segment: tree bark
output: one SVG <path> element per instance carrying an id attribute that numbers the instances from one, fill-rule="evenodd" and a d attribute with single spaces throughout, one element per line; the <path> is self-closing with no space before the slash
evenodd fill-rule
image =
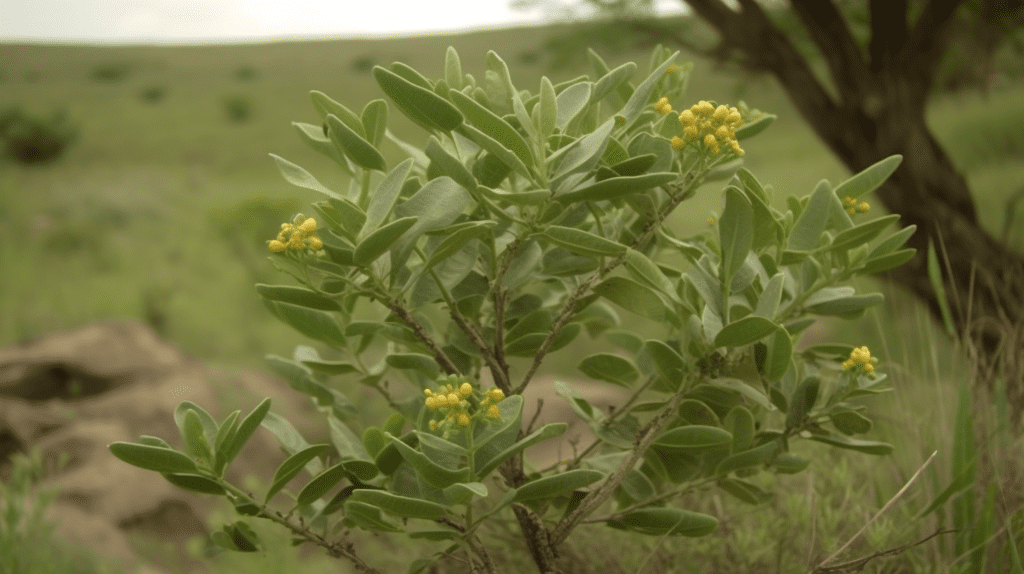
<path id="1" fill-rule="evenodd" d="M 890 180 L 876 192 L 881 202 L 890 211 L 901 215 L 901 224 L 919 226 L 908 245 L 919 251 L 913 260 L 885 275 L 923 300 L 936 318 L 940 318 L 939 302 L 927 276 L 926 251 L 930 240 L 944 248 L 949 267 L 945 280 L 956 326 L 973 343 L 984 366 L 1014 364 L 1024 329 L 1024 258 L 981 227 L 969 188 L 925 123 L 925 106 L 949 38 L 954 13 L 963 0 L 931 0 L 912 25 L 907 21 L 908 3 L 904 0 L 870 0 L 872 36 L 866 61 L 834 4 L 824 0 L 791 0 L 791 5 L 825 58 L 837 96 L 831 96 L 787 38 L 773 24 L 755 0 L 739 0 L 740 11 L 731 9 L 720 0 L 686 0 L 696 13 L 718 30 L 723 42 L 741 50 L 751 61 L 772 72 L 803 116 L 826 145 L 855 173 L 894 153 L 905 158 Z M 1024 409 L 1024 368 L 1002 369 L 1017 415 Z"/>

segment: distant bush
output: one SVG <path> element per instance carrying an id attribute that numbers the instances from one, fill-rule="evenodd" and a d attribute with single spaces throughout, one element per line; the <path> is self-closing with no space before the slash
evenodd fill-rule
<path id="1" fill-rule="evenodd" d="M 131 73 L 131 67 L 126 63 L 112 62 L 100 64 L 94 67 L 90 74 L 91 79 L 98 82 L 112 84 L 120 83 L 126 79 Z"/>
<path id="2" fill-rule="evenodd" d="M 167 89 L 165 86 L 157 85 L 150 86 L 142 90 L 139 95 L 140 98 L 143 102 L 151 104 L 156 104 L 162 101 L 166 95 Z"/>
<path id="3" fill-rule="evenodd" d="M 250 99 L 245 96 L 236 95 L 225 97 L 223 101 L 225 111 L 229 120 L 236 123 L 245 123 L 250 119 L 253 113 L 252 105 Z"/>
<path id="4" fill-rule="evenodd" d="M 539 63 L 541 59 L 541 54 L 534 50 L 530 50 L 522 52 L 518 55 L 518 59 L 520 63 L 527 66 L 531 66 L 535 65 Z"/>
<path id="5" fill-rule="evenodd" d="M 54 112 L 48 119 L 28 113 L 18 106 L 0 113 L 0 146 L 2 154 L 21 164 L 35 164 L 51 162 L 59 158 L 74 140 L 77 134 L 77 129 L 67 118 L 63 111 Z"/>
<path id="6" fill-rule="evenodd" d="M 250 66 L 243 66 L 236 69 L 235 76 L 238 81 L 246 82 L 254 80 L 258 77 L 258 71 L 254 67 Z"/>
<path id="7" fill-rule="evenodd" d="M 354 71 L 361 73 L 369 72 L 377 63 L 376 59 L 374 57 L 367 55 L 363 55 L 352 59 L 351 66 Z"/>

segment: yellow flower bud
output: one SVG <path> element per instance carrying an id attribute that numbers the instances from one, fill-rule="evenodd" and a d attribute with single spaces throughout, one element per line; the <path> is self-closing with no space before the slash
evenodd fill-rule
<path id="1" fill-rule="evenodd" d="M 470 396 L 473 392 L 473 388 L 468 382 L 464 382 L 460 387 L 459 392 L 462 396 L 462 397 L 466 397 Z"/>
<path id="2" fill-rule="evenodd" d="M 741 156 L 745 155 L 745 150 L 741 149 L 738 143 L 735 139 L 729 141 L 730 148 L 737 156 Z"/>
<path id="3" fill-rule="evenodd" d="M 424 389 L 423 392 L 425 396 L 429 397 L 433 395 L 433 391 L 430 389 Z"/>
<path id="4" fill-rule="evenodd" d="M 684 127 L 691 125 L 695 122 L 695 118 L 694 113 L 690 110 L 685 110 L 679 114 L 679 118 L 680 124 Z"/>
<path id="5" fill-rule="evenodd" d="M 303 233 L 307 235 L 314 233 L 317 229 L 317 221 L 313 218 L 308 218 L 299 226 L 299 230 Z"/>
<path id="6" fill-rule="evenodd" d="M 286 249 L 286 245 L 281 241 L 276 239 L 269 242 L 269 247 L 270 251 L 275 252 L 281 252 Z"/>
<path id="7" fill-rule="evenodd" d="M 497 406 L 492 404 L 487 408 L 486 412 L 486 416 L 491 419 L 497 420 L 500 419 L 500 411 Z"/>
<path id="8" fill-rule="evenodd" d="M 706 221 L 709 226 L 714 226 L 717 222 L 716 218 L 713 217 L 709 217 Z"/>
<path id="9" fill-rule="evenodd" d="M 842 199 L 842 205 L 847 208 L 855 207 L 857 202 L 854 198 L 847 196 Z"/>
<path id="10" fill-rule="evenodd" d="M 708 148 L 717 147 L 718 143 L 717 140 L 713 134 L 707 134 L 704 139 L 704 145 Z"/>
<path id="11" fill-rule="evenodd" d="M 667 74 L 671 74 L 677 71 L 677 67 L 674 63 L 667 68 L 665 73 Z"/>
<path id="12" fill-rule="evenodd" d="M 716 138 L 720 140 L 725 141 L 730 139 L 730 132 L 728 128 L 724 126 L 720 126 L 715 133 Z"/>
<path id="13" fill-rule="evenodd" d="M 447 400 L 448 406 L 455 406 L 459 404 L 460 400 L 459 396 L 455 393 L 451 393 L 447 395 Z"/>
<path id="14" fill-rule="evenodd" d="M 856 207 L 856 211 L 860 213 L 867 213 L 870 209 L 870 205 L 866 202 L 860 202 Z"/>
<path id="15" fill-rule="evenodd" d="M 671 140 L 671 147 L 676 150 L 680 150 L 684 148 L 686 144 L 685 140 L 677 136 L 673 136 Z"/>
<path id="16" fill-rule="evenodd" d="M 698 136 L 699 132 L 698 128 L 694 125 L 690 125 L 684 129 L 684 134 L 687 140 L 695 139 Z"/>
<path id="17" fill-rule="evenodd" d="M 438 425 L 437 421 L 433 420 L 432 420 L 430 421 L 429 422 L 429 428 L 432 430 L 436 430 L 436 429 Z"/>
<path id="18" fill-rule="evenodd" d="M 315 236 L 314 236 L 307 239 L 308 246 L 313 250 L 317 251 L 323 248 L 323 243 L 321 239 Z"/>
<path id="19" fill-rule="evenodd" d="M 723 105 L 719 105 L 714 111 L 713 116 L 716 120 L 723 121 L 727 118 L 729 114 L 729 110 L 727 106 Z"/>
<path id="20" fill-rule="evenodd" d="M 742 116 L 736 108 L 732 108 L 726 120 L 730 124 L 737 128 L 742 122 Z"/>
<path id="21" fill-rule="evenodd" d="M 282 232 L 286 232 L 289 233 L 293 231 L 293 227 L 292 224 L 287 223 L 283 223 L 282 222 L 281 227 Z"/>
<path id="22" fill-rule="evenodd" d="M 698 103 L 698 108 L 699 112 L 705 114 L 709 114 L 713 112 L 714 106 L 708 102 L 703 100 Z"/>
<path id="23" fill-rule="evenodd" d="M 489 396 L 495 403 L 499 402 L 505 398 L 505 396 L 502 390 L 497 388 L 493 388 L 488 391 Z"/>
<path id="24" fill-rule="evenodd" d="M 465 427 L 469 426 L 470 418 L 467 413 L 463 412 L 458 415 L 457 423 L 461 426 Z"/>

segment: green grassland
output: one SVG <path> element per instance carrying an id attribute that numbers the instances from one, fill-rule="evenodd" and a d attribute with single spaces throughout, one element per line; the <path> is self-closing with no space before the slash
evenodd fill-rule
<path id="1" fill-rule="evenodd" d="M 480 75 L 487 50 L 496 50 L 509 64 L 517 86 L 535 91 L 542 74 L 562 81 L 590 71 L 580 67 L 550 71 L 551 53 L 542 47 L 561 27 L 494 30 L 449 36 L 187 47 L 127 47 L 0 45 L 0 110 L 13 105 L 46 114 L 60 107 L 79 125 L 79 138 L 59 161 L 42 167 L 0 163 L 0 346 L 101 319 L 122 318 L 145 320 L 196 358 L 217 363 L 259 365 L 266 353 L 288 354 L 302 337 L 272 318 L 257 299 L 253 282 L 287 283 L 267 262 L 265 241 L 275 235 L 280 223 L 318 198 L 283 181 L 268 154 L 272 152 L 306 167 L 330 188 L 345 187 L 344 175 L 301 143 L 289 122 L 317 120 L 307 92 L 317 89 L 354 109 L 380 96 L 368 67 L 400 60 L 431 77 L 440 77 L 445 47 L 457 48 L 466 71 Z M 780 491 L 769 509 L 747 507 L 709 491 L 687 502 L 695 509 L 724 509 L 730 519 L 710 538 L 662 541 L 632 538 L 588 526 L 573 552 L 601 560 L 601 545 L 622 548 L 620 563 L 637 565 L 650 553 L 649 572 L 697 572 L 680 562 L 705 565 L 704 572 L 768 571 L 795 572 L 835 550 L 891 498 L 935 449 L 941 455 L 902 502 L 875 523 L 853 550 L 855 556 L 915 541 L 934 531 L 934 517 L 919 522 L 912 517 L 949 484 L 954 415 L 960 385 L 970 384 L 971 369 L 960 348 L 945 339 L 909 297 L 883 285 L 889 300 L 858 327 L 833 327 L 832 337 L 847 343 L 869 344 L 897 389 L 870 407 L 881 414 L 874 436 L 896 444 L 896 454 L 882 459 L 810 448 L 819 455 L 805 475 L 769 479 Z M 1008 201 L 1024 186 L 1024 80 L 1004 79 L 990 93 L 937 95 L 928 112 L 934 130 L 973 187 L 984 225 L 995 232 L 1004 229 Z M 807 194 L 818 180 L 842 181 L 849 173 L 827 152 L 770 78 L 747 76 L 698 59 L 690 81 L 689 99 L 744 100 L 752 107 L 779 115 L 772 129 L 745 144 L 747 167 L 782 194 Z M 866 571 L 951 572 L 949 543 L 931 542 Z M 721 210 L 720 184 L 711 184 L 678 211 L 671 222 L 682 234 L 701 231 L 711 210 Z M 296 571 L 293 556 L 277 566 L 218 558 L 219 571 Z M 413 144 L 426 136 L 392 108 L 391 130 Z M 645 63 L 650 51 L 626 48 L 603 54 L 612 65 L 631 60 Z M 1020 451 L 1020 440 L 1003 430 L 998 458 Z M 1002 517 L 1019 511 L 1020 497 L 1000 497 Z M 1001 421 L 980 400 L 978 425 Z M 1024 246 L 1019 213 L 1007 239 Z M 246 108 L 244 122 L 231 119 L 229 106 Z M 397 148 L 385 147 L 389 161 L 397 157 Z"/>

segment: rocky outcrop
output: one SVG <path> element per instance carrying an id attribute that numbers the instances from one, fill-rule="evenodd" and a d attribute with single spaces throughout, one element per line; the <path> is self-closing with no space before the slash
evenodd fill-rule
<path id="1" fill-rule="evenodd" d="M 323 421 L 307 398 L 273 377 L 254 371 L 209 367 L 190 360 L 143 325 L 131 323 L 102 323 L 63 333 L 20 346 L 0 350 L 0 480 L 7 479 L 9 454 L 39 448 L 46 468 L 55 469 L 60 458 L 65 463 L 45 480 L 41 488 L 56 488 L 61 492 L 49 511 L 62 536 L 125 564 L 139 564 L 128 533 L 146 535 L 182 544 L 193 536 L 207 534 L 206 517 L 217 499 L 177 489 L 155 473 L 130 466 L 112 456 L 106 446 L 115 441 L 136 441 L 140 435 L 160 436 L 177 447 L 181 441 L 172 415 L 177 404 L 188 399 L 209 411 L 219 421 L 232 410 L 241 409 L 244 415 L 266 396 L 272 397 L 272 410 L 288 417 L 309 440 L 326 441 L 326 432 L 317 425 Z M 271 433 L 259 429 L 228 471 L 227 478 L 238 485 L 247 473 L 267 480 L 284 457 Z M 142 572 L 159 574 L 160 570 L 144 565 Z"/>

